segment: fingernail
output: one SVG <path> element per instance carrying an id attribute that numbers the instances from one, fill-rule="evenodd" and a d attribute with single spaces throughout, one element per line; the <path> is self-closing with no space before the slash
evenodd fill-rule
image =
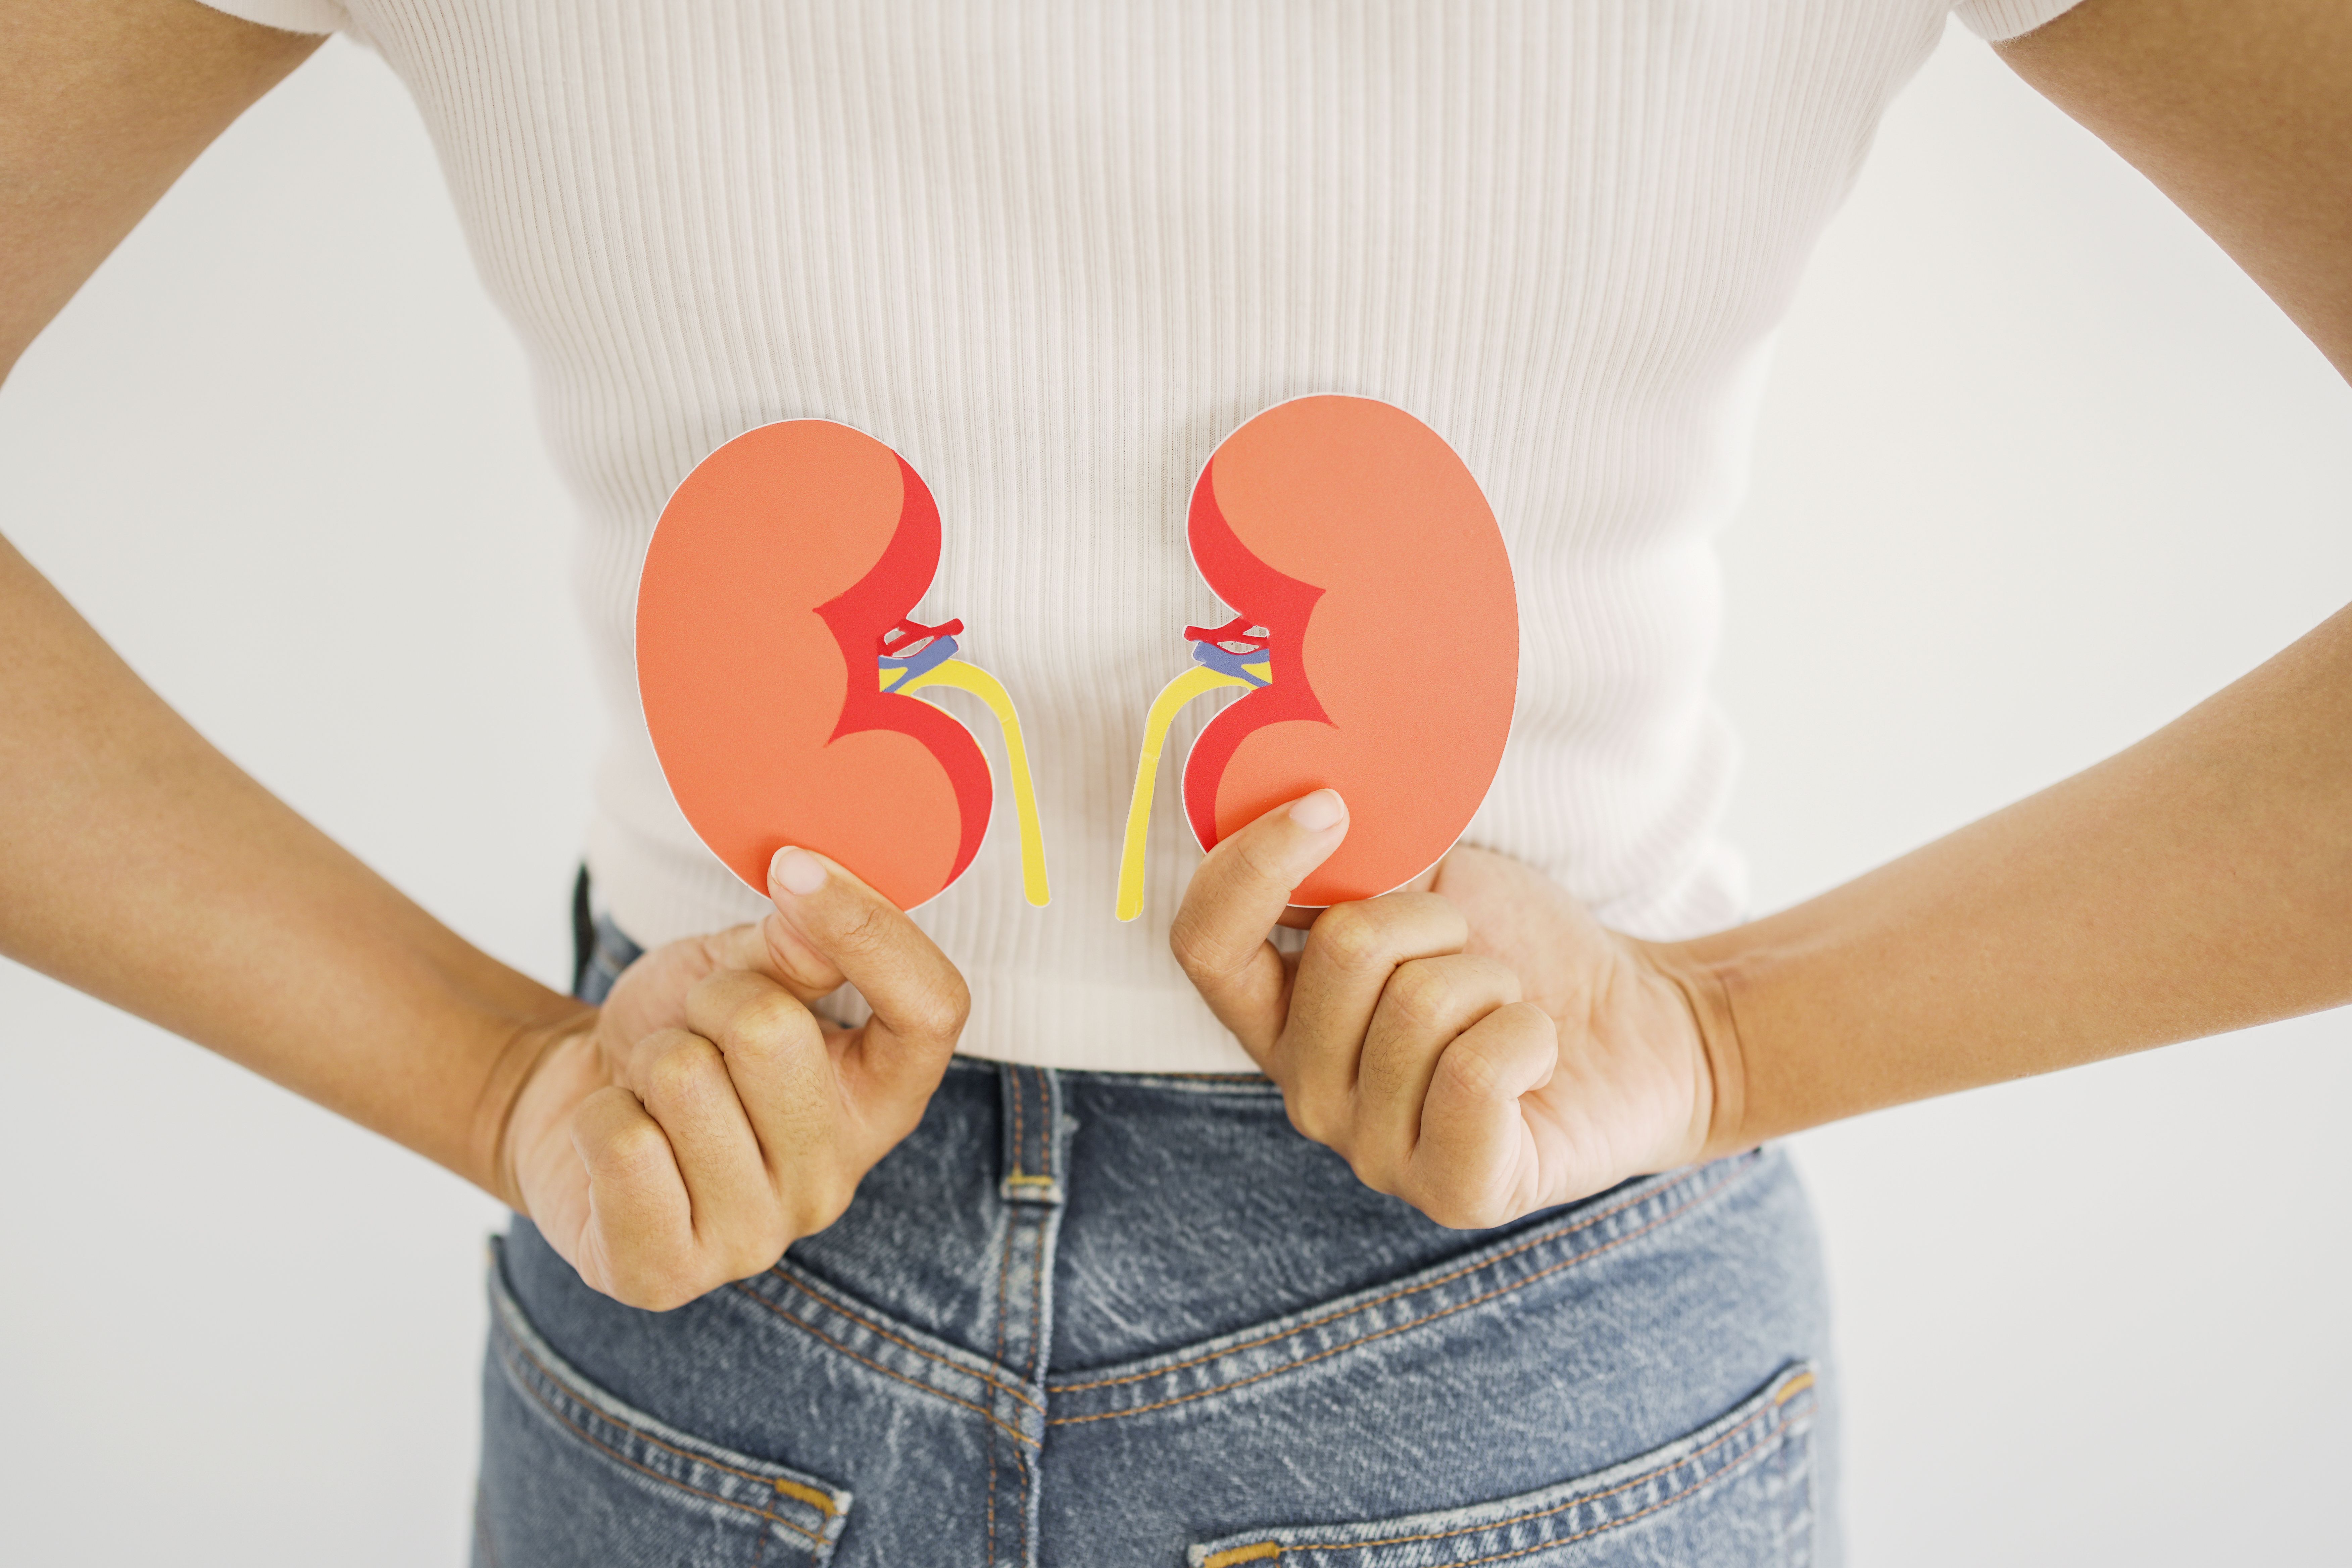
<path id="1" fill-rule="evenodd" d="M 813 894 L 824 887 L 827 875 L 824 863 L 813 854 L 796 847 L 787 847 L 779 851 L 772 862 L 771 872 L 772 880 L 790 893 L 802 896 Z"/>
<path id="2" fill-rule="evenodd" d="M 1291 818 L 1302 827 L 1314 832 L 1324 831 L 1340 823 L 1347 816 L 1343 800 L 1335 790 L 1324 788 L 1310 794 L 1293 804 L 1289 810 Z"/>

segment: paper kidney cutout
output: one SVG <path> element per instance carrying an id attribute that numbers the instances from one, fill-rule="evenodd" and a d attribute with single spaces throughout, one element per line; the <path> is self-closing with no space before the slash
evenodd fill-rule
<path id="1" fill-rule="evenodd" d="M 1491 509 L 1468 468 L 1439 436 L 1408 412 L 1372 399 L 1329 395 L 1295 399 L 1257 415 L 1221 443 L 1195 484 L 1188 522 L 1196 568 L 1236 616 L 1223 627 L 1184 627 L 1197 663 L 1161 691 L 1148 714 L 1123 856 L 1117 914 L 1127 921 L 1140 912 L 1145 843 L 1159 756 L 1174 713 L 1198 695 L 1226 686 L 1248 689 L 1202 730 L 1182 769 L 1185 812 L 1203 849 L 1276 806 L 1326 785 L 1348 801 L 1351 825 L 1341 847 L 1293 893 L 1294 903 L 1313 908 L 1376 896 L 1407 884 L 1450 850 L 1484 799 L 1498 767 L 1515 705 L 1518 656 L 1516 594 L 1507 553 Z"/>
<path id="2" fill-rule="evenodd" d="M 922 479 L 888 447 L 843 424 L 797 419 L 756 428 L 728 442 L 693 468 L 665 506 L 647 551 L 635 610 L 637 675 L 646 721 L 666 779 L 694 831 L 749 887 L 765 892 L 768 862 L 786 844 L 825 853 L 905 910 L 927 902 L 964 873 L 982 842 L 993 805 L 989 764 L 971 733 L 954 717 L 909 694 L 921 687 L 955 685 L 986 700 L 1003 726 L 1020 824 L 1025 890 L 1033 905 L 1047 902 L 1041 833 L 1017 712 L 996 679 L 955 657 L 960 620 L 929 627 L 905 619 L 936 574 L 941 540 L 939 510 Z"/>

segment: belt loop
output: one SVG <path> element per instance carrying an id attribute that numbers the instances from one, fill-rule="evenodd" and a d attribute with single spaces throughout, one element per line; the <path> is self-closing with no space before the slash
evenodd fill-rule
<path id="1" fill-rule="evenodd" d="M 999 1066 L 1003 1104 L 1002 1195 L 1006 1202 L 1057 1205 L 1065 1199 L 1062 1180 L 1066 1138 L 1060 1077 L 1053 1069 L 1006 1063 Z"/>
<path id="2" fill-rule="evenodd" d="M 995 1343 L 987 1427 L 987 1568 L 1038 1568 L 1037 1535 L 1041 1504 L 1036 1457 L 1046 1438 L 1045 1379 L 1052 1337 L 1055 1246 L 1064 1206 L 1065 1175 L 1072 1121 L 1064 1112 L 1064 1083 L 1053 1069 L 1000 1062 L 1002 1209 L 993 1217 Z"/>

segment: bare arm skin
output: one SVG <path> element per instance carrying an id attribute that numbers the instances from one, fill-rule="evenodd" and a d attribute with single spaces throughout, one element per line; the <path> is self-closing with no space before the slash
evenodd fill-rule
<path id="1" fill-rule="evenodd" d="M 1805 905 L 1682 950 L 1719 985 L 1707 1021 L 1724 1096 L 1711 1148 L 1732 1148 L 1862 1110 L 2352 1003 L 2352 611 L 2346 611 L 2177 722 L 2110 761 Z M 2345 375 L 2352 379 L 2352 9 L 2336 0 L 2091 0 L 1999 50 L 2019 74 L 2139 168 L 2235 258 Z"/>
<path id="2" fill-rule="evenodd" d="M 187 0 L 78 4 L 73 0 L 0 0 L 0 376 L 199 153 L 251 104 L 316 50 L 323 38 L 253 26 Z"/>
<path id="3" fill-rule="evenodd" d="M 2226 250 L 2347 377 L 2352 380 L 2352 11 L 2336 0 L 2088 0 L 2033 32 L 1995 47 L 2021 77 L 2135 165 Z"/>
<path id="4" fill-rule="evenodd" d="M 253 782 L 160 700 L 14 549 L 0 541 L 0 952 L 219 1051 L 495 1190 L 496 1116 L 530 1028 L 578 1014 L 576 1005 L 474 951 Z M 255 26 L 186 0 L 93 5 L 73 0 L 9 0 L 0 26 L 12 41 L 0 63 L 0 349 L 12 363 L 155 200 L 223 128 L 317 48 L 321 39 Z"/>
<path id="5" fill-rule="evenodd" d="M 604 1009 L 586 1008 L 471 947 L 247 777 L 150 690 L 19 553 L 0 540 L 0 952 L 183 1035 L 434 1160 L 528 1213 L 589 1283 L 635 1305 L 666 1309 L 771 1265 L 789 1243 L 837 1217 L 865 1171 L 913 1127 L 950 1057 L 969 1001 L 960 974 L 905 916 L 836 866 L 786 849 L 766 921 L 659 949 L 628 971 Z M 211 138 L 316 48 L 320 40 L 254 26 L 186 0 L 0 0 L 0 372 L 5 370 Z M 875 1021 L 856 1030 L 826 1026 L 808 1005 L 847 979 L 875 1005 Z"/>
<path id="6" fill-rule="evenodd" d="M 2113 759 L 1808 903 L 1663 955 L 1696 970 L 1718 1100 L 1707 1149 L 1718 1152 L 1868 1110 L 2352 1003 L 2352 609 L 2172 724 Z"/>
<path id="7" fill-rule="evenodd" d="M 1878 1108 L 2352 1003 L 2352 608 L 2155 735 L 2104 763 L 1803 905 L 1691 943 L 1652 945 L 1602 930 L 1556 885 L 1517 863 L 1468 847 L 1449 856 L 1427 888 L 1325 911 L 1294 960 L 1263 941 L 1293 889 L 1348 830 L 1336 796 L 1277 810 L 1220 845 L 1199 871 L 1171 936 L 1177 955 L 1212 1005 L 1279 1084 L 1299 1130 L 1347 1155 L 1363 1179 L 1451 1225 L 1487 1226 L 1615 1183 Z M 2139 167 L 2220 242 L 2346 374 L 2352 377 L 2352 7 L 2340 0 L 2092 0 L 2000 51 L 2021 75 Z"/>

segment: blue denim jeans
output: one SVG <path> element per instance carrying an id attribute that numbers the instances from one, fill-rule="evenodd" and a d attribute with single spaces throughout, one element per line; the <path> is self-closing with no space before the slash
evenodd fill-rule
<path id="1" fill-rule="evenodd" d="M 766 1271 L 667 1314 L 632 1310 L 588 1289 L 522 1217 L 496 1250 L 476 1560 L 478 1568 L 754 1564 L 1361 1568 L 1830 1563 L 1837 1557 L 1825 1296 L 1808 1205 L 1784 1155 L 1773 1149 L 1653 1177 L 1486 1232 L 1453 1232 L 1360 1184 L 1339 1158 L 1297 1135 L 1265 1079 L 1066 1072 L 957 1059 L 916 1131 L 868 1174 L 847 1214 Z M 635 950 L 605 926 L 582 990 L 598 999 Z"/>

